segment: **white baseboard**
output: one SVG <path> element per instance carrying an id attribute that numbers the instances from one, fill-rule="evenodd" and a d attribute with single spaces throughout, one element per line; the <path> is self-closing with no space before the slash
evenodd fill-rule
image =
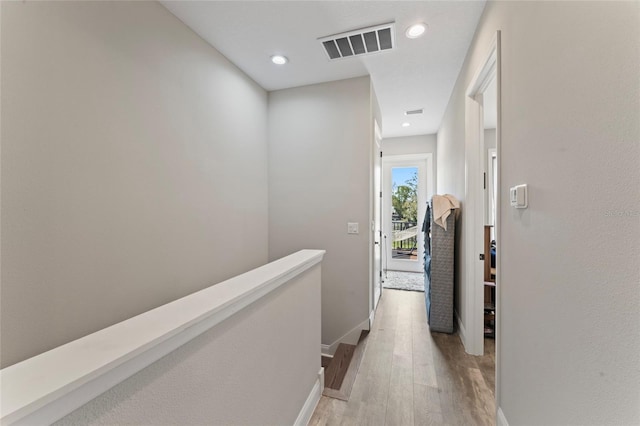
<path id="1" fill-rule="evenodd" d="M 457 324 L 458 333 L 460 337 L 460 339 L 462 343 L 465 348 L 467 347 L 466 334 L 466 330 L 461 320 L 457 311 L 455 311 L 455 316 Z"/>
<path id="2" fill-rule="evenodd" d="M 321 344 L 321 352 L 322 356 L 333 357 L 340 343 L 355 345 L 358 343 L 362 330 L 370 330 L 369 322 L 369 318 L 368 318 L 348 332 L 343 336 L 331 344 L 329 345 Z"/>
<path id="3" fill-rule="evenodd" d="M 294 426 L 307 426 L 316 408 L 321 396 L 324 382 L 324 368 L 321 368 L 318 373 L 318 377 L 315 382 L 294 424 Z"/>
<path id="4" fill-rule="evenodd" d="M 501 408 L 499 406 L 498 408 L 496 420 L 496 425 L 499 426 L 508 426 L 508 423 Z"/>
<path id="5" fill-rule="evenodd" d="M 335 353 L 335 348 L 332 354 L 331 351 L 331 345 L 327 345 L 321 344 L 321 354 L 324 358 L 325 357 L 333 358 L 333 353 Z"/>

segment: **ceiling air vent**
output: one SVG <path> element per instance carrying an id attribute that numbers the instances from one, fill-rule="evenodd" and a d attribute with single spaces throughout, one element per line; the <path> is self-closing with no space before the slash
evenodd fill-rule
<path id="1" fill-rule="evenodd" d="M 393 49 L 395 43 L 394 28 L 394 22 L 356 30 L 335 35 L 319 38 L 330 60 L 339 59 L 354 56 L 358 56 L 381 52 Z"/>
<path id="2" fill-rule="evenodd" d="M 405 111 L 405 115 L 412 115 L 421 114 L 423 113 L 423 109 L 414 109 L 416 110 L 411 110 Z"/>

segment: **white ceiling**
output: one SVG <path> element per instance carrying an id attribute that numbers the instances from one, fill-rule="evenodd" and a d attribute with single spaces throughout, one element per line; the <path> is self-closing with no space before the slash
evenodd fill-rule
<path id="1" fill-rule="evenodd" d="M 162 4 L 264 88 L 269 91 L 366 75 L 371 76 L 381 109 L 383 138 L 435 133 L 440 126 L 449 98 L 484 6 L 485 1 L 200 1 L 172 1 L 162 0 Z M 391 51 L 360 57 L 329 61 L 318 38 L 360 28 L 395 21 L 396 47 Z M 406 28 L 417 22 L 425 22 L 429 29 L 420 39 L 407 39 L 404 34 Z M 284 66 L 276 66 L 270 62 L 270 56 L 277 53 L 287 56 L 290 62 Z M 424 108 L 424 114 L 406 117 L 403 111 Z M 406 121 L 412 124 L 404 129 L 401 124 Z"/>

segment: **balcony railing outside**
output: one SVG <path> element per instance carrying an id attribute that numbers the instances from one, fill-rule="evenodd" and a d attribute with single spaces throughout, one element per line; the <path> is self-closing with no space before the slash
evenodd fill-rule
<path id="1" fill-rule="evenodd" d="M 417 223 L 397 220 L 392 220 L 393 235 L 392 246 L 392 258 L 397 259 L 417 259 Z"/>

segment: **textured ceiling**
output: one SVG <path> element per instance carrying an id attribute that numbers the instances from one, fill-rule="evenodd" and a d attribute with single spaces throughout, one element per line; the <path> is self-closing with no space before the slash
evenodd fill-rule
<path id="1" fill-rule="evenodd" d="M 457 77 L 484 6 L 484 1 L 255 1 L 160 1 L 164 6 L 268 91 L 366 75 L 370 74 L 381 107 L 383 137 L 393 137 L 435 133 L 438 129 Z M 317 38 L 391 21 L 395 22 L 396 47 L 391 51 L 358 57 L 329 61 Z M 416 22 L 426 22 L 429 28 L 421 38 L 409 39 L 404 36 L 405 29 Z M 286 55 L 290 61 L 287 65 L 278 67 L 268 60 L 275 53 Z M 406 117 L 403 111 L 424 108 L 424 114 Z M 412 126 L 404 128 L 400 125 L 407 120 Z"/>

